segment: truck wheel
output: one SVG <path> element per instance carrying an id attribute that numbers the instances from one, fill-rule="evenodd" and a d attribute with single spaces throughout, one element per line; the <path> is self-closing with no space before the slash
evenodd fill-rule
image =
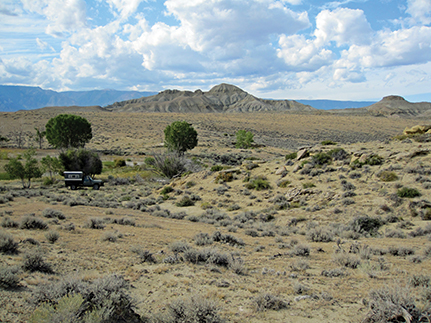
<path id="1" fill-rule="evenodd" d="M 75 190 L 76 188 L 76 186 L 74 185 L 72 185 L 70 186 L 71 190 Z"/>
<path id="2" fill-rule="evenodd" d="M 96 183 L 93 187 L 94 190 L 99 190 L 99 185 L 97 184 Z"/>

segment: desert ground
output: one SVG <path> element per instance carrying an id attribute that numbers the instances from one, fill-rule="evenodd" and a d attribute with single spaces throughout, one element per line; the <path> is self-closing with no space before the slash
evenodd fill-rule
<path id="1" fill-rule="evenodd" d="M 98 151 L 105 164 L 124 157 L 128 166 L 106 169 L 98 178 L 105 180 L 105 186 L 97 191 L 87 188 L 74 191 L 66 189 L 59 176 L 56 184 L 44 186 L 43 179 L 36 179 L 30 189 L 22 189 L 19 181 L 0 181 L 0 240 L 9 237 L 16 243 L 16 252 L 0 252 L 0 322 L 28 322 L 42 305 L 42 291 L 55 290 L 65 281 L 77 281 L 91 285 L 99 279 L 113 274 L 123 277 L 129 286 L 127 293 L 133 301 L 133 310 L 142 321 L 175 322 L 167 316 L 178 300 L 208 301 L 217 308 L 217 319 L 196 322 L 381 322 L 383 316 L 394 321 L 428 322 L 431 297 L 431 192 L 431 144 L 423 137 L 393 139 L 407 127 L 423 124 L 424 120 L 380 117 L 274 113 L 226 114 L 111 113 L 81 108 L 45 108 L 40 110 L 0 113 L 0 134 L 12 139 L 1 148 L 0 173 L 10 157 L 16 157 L 34 141 L 29 135 L 59 113 L 77 113 L 92 123 L 93 138 L 86 148 Z M 170 180 L 153 173 L 145 159 L 163 151 L 163 129 L 172 122 L 185 119 L 198 131 L 198 146 L 185 154 L 192 171 L 183 176 Z M 235 132 L 241 128 L 254 133 L 255 145 L 252 149 L 235 149 Z M 393 293 L 393 306 L 386 313 L 376 294 L 382 287 Z M 33 254 L 40 254 L 49 270 L 27 270 L 26 261 Z M 59 155 L 44 142 L 43 149 L 37 149 L 37 157 Z M 46 228 L 30 230 L 22 223 L 35 218 Z M 18 280 L 11 286 L 6 286 L 8 269 Z M 19 149 L 16 143 L 18 132 L 26 138 Z M 331 161 L 323 162 L 315 156 L 332 155 Z M 61 305 L 50 303 L 57 312 Z"/>

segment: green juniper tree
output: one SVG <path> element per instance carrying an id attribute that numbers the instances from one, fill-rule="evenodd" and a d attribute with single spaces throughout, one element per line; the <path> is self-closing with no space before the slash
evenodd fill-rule
<path id="1" fill-rule="evenodd" d="M 91 124 L 84 118 L 79 116 L 67 114 L 61 114 L 49 120 L 46 125 L 46 138 L 49 143 L 56 148 L 83 148 L 92 138 L 92 133 Z"/>
<path id="2" fill-rule="evenodd" d="M 165 137 L 165 147 L 167 147 L 169 151 L 176 152 L 180 155 L 183 155 L 185 151 L 190 150 L 197 146 L 198 141 L 197 137 L 197 133 L 195 129 L 190 124 L 185 121 L 175 121 L 170 125 L 166 127 L 164 131 Z"/>

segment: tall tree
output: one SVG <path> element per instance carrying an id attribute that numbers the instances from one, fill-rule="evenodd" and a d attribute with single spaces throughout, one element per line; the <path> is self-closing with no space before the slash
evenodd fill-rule
<path id="1" fill-rule="evenodd" d="M 197 137 L 197 133 L 195 129 L 190 124 L 185 121 L 175 121 L 170 125 L 166 127 L 164 131 L 165 136 L 165 140 L 164 145 L 169 149 L 167 150 L 179 153 L 181 156 L 185 151 L 190 150 L 197 146 L 198 141 Z"/>
<path id="2" fill-rule="evenodd" d="M 92 138 L 92 133 L 91 124 L 84 118 L 79 116 L 67 114 L 61 114 L 49 120 L 46 125 L 46 138 L 49 143 L 56 148 L 83 148 L 87 142 L 89 142 Z"/>
<path id="3" fill-rule="evenodd" d="M 87 175 L 93 176 L 96 174 L 101 174 L 103 166 L 102 162 L 98 154 L 81 148 L 82 149 L 71 149 L 65 152 L 60 152 L 59 159 L 63 166 L 65 171 L 83 171 Z"/>

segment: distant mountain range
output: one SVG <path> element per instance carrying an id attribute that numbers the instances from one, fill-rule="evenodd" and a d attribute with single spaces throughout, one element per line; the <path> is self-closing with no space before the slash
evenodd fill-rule
<path id="1" fill-rule="evenodd" d="M 44 90 L 38 87 L 12 86 L 0 85 L 0 111 L 11 112 L 19 110 L 29 110 L 47 107 L 67 107 L 71 109 L 81 107 L 89 107 L 96 108 L 100 111 L 123 112 L 194 112 L 198 113 L 221 112 L 266 112 L 264 111 L 318 113 L 344 115 L 361 115 L 384 116 L 415 118 L 431 118 L 431 102 L 412 103 L 399 96 L 386 96 L 380 102 L 360 101 L 308 100 L 274 100 L 258 98 L 233 85 L 224 83 L 215 86 L 206 92 L 199 90 L 193 91 L 166 90 L 158 93 L 154 92 L 125 91 L 107 90 L 57 92 L 49 90 Z"/>
<path id="2" fill-rule="evenodd" d="M 105 106 L 115 102 L 157 94 L 157 92 L 125 91 L 107 90 L 79 91 L 71 91 L 59 92 L 48 90 L 44 90 L 39 87 L 19 86 L 0 85 L 0 111 L 9 112 L 21 110 L 30 110 L 54 106 Z"/>

